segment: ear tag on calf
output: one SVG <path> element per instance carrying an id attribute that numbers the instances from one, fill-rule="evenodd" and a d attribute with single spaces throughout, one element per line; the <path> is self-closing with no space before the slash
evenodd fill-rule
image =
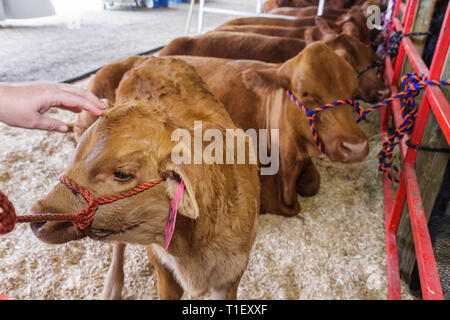
<path id="1" fill-rule="evenodd" d="M 169 247 L 173 234 L 175 226 L 176 220 L 177 210 L 178 204 L 184 191 L 185 185 L 183 180 L 181 180 L 178 190 L 175 196 L 170 202 L 170 206 L 168 218 L 165 228 L 165 250 L 167 251 L 168 247 Z"/>

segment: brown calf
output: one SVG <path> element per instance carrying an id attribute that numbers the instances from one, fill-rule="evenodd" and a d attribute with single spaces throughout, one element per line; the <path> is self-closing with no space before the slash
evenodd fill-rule
<path id="1" fill-rule="evenodd" d="M 331 28 L 325 20 L 319 17 L 316 17 L 316 26 L 312 27 L 300 27 L 296 28 L 290 27 L 268 26 L 258 25 L 224 25 L 215 29 L 215 31 L 237 32 L 252 33 L 280 37 L 294 38 L 304 40 L 309 44 L 314 41 L 325 41 L 333 39 L 337 36 L 337 32 Z"/>
<path id="2" fill-rule="evenodd" d="M 269 12 L 271 14 L 294 16 L 298 18 L 308 17 L 317 15 L 318 7 L 316 6 L 310 6 L 304 7 L 299 8 L 295 7 L 278 7 L 274 9 Z M 334 18 L 347 12 L 346 10 L 342 9 L 324 8 L 323 17 Z"/>
<path id="3" fill-rule="evenodd" d="M 279 129 L 280 164 L 278 173 L 274 175 L 261 175 L 261 211 L 290 216 L 296 215 L 300 209 L 296 193 L 306 196 L 317 194 L 320 184 L 320 177 L 310 158 L 314 156 L 322 156 L 313 139 L 305 114 L 287 96 L 286 89 L 290 89 L 310 111 L 320 105 L 340 99 L 352 97 L 357 87 L 357 81 L 355 73 L 351 66 L 322 42 L 315 42 L 295 57 L 280 65 L 248 60 L 230 60 L 215 58 L 184 56 L 179 57 L 195 67 L 215 95 L 225 106 L 236 125 L 243 129 Z M 326 154 L 331 161 L 356 162 L 364 159 L 368 151 L 367 139 L 354 120 L 351 105 L 345 105 L 319 113 L 319 120 L 316 124 L 319 137 L 325 146 Z"/>
<path id="4" fill-rule="evenodd" d="M 178 164 L 172 160 L 171 153 L 177 143 L 171 136 L 175 129 L 183 129 L 191 135 L 195 120 L 201 120 L 204 128 L 213 128 L 223 133 L 228 128 L 236 128 L 222 104 L 214 97 L 192 67 L 182 61 L 173 58 L 133 57 L 109 65 L 100 70 L 92 81 L 91 87 L 99 97 L 111 97 L 115 103 L 82 134 L 73 160 L 64 174 L 97 196 L 122 194 L 146 181 L 165 179 L 159 185 L 138 194 L 97 208 L 88 236 L 93 239 L 115 243 L 114 258 L 106 279 L 103 298 L 120 299 L 123 282 L 123 262 L 125 243 L 145 245 L 157 272 L 160 299 L 180 299 L 184 291 L 194 296 L 209 292 L 217 299 L 235 299 L 238 286 L 247 265 L 250 251 L 256 235 L 260 193 L 257 165 Z M 87 205 L 82 196 L 59 182 L 47 196 L 33 204 L 32 212 L 75 213 Z M 34 234 L 43 241 L 50 243 L 63 243 L 86 236 L 72 224 L 65 222 L 47 222 L 31 224 Z M 165 225 L 168 218 L 169 205 L 183 180 L 186 188 L 178 206 L 178 217 L 170 246 L 165 250 Z M 193 146 L 184 140 L 188 149 Z"/>
<path id="5" fill-rule="evenodd" d="M 324 13 L 322 17 L 327 20 L 327 22 L 336 24 L 342 31 L 359 39 L 364 43 L 368 43 L 370 40 L 370 31 L 367 27 L 366 22 L 366 18 L 359 8 L 353 8 L 348 10 L 344 9 L 341 10 L 329 8 L 325 8 Z M 300 19 L 309 18 L 317 14 L 317 7 L 294 8 L 284 7 L 274 9 L 270 13 L 272 14 L 294 16 Z"/>
<path id="6" fill-rule="evenodd" d="M 177 55 L 186 55 L 201 56 L 218 57 L 232 59 L 250 59 L 276 63 L 285 61 L 296 55 L 307 46 L 306 41 L 296 39 L 267 36 L 258 34 L 242 33 L 218 31 L 214 31 L 195 37 L 180 37 L 173 40 L 160 52 L 160 56 Z"/>
<path id="7" fill-rule="evenodd" d="M 279 63 L 283 62 L 295 56 L 306 47 L 307 43 L 303 40 L 284 38 L 280 38 L 255 34 L 238 33 L 228 32 L 212 32 L 192 38 L 184 37 L 178 38 L 169 43 L 168 46 L 161 51 L 160 55 L 184 55 L 217 57 L 231 59 L 252 59 L 266 62 Z M 333 40 L 326 41 L 336 53 L 347 60 L 357 72 L 362 71 L 376 59 L 375 52 L 357 39 L 346 34 L 341 34 Z M 357 92 L 357 97 L 371 103 L 378 102 L 388 97 L 390 93 L 389 89 L 381 81 L 373 69 L 359 76 L 359 87 Z"/>
<path id="8" fill-rule="evenodd" d="M 322 42 L 315 42 L 295 57 L 282 64 L 274 64 L 251 60 L 230 60 L 215 58 L 184 56 L 176 57 L 184 60 L 194 67 L 214 94 L 224 105 L 237 127 L 244 129 L 279 129 L 279 144 L 280 156 L 279 171 L 274 175 L 261 175 L 261 211 L 288 216 L 296 215 L 300 209 L 296 193 L 306 196 L 312 196 L 318 192 L 320 184 L 320 177 L 310 158 L 314 156 L 322 156 L 314 141 L 305 115 L 287 96 L 285 90 L 289 88 L 310 111 L 320 105 L 340 99 L 351 98 L 357 86 L 355 73 L 349 64 Z M 360 161 L 367 155 L 368 149 L 367 139 L 354 120 L 351 106 L 345 105 L 321 112 L 316 127 L 320 139 L 325 146 L 326 155 L 333 161 L 350 162 Z M 78 132 L 83 132 L 96 120 L 83 111 L 79 117 L 76 126 Z M 107 78 L 116 73 L 113 66 L 101 69 L 103 76 Z M 117 70 L 121 69 L 131 61 L 144 58 L 131 57 L 117 64 Z M 92 86 L 93 92 L 102 92 L 103 85 Z"/>
<path id="9" fill-rule="evenodd" d="M 272 18 L 266 17 L 252 17 L 236 18 L 226 22 L 220 26 L 239 25 L 273 25 L 283 27 L 293 27 L 297 28 L 300 27 L 315 26 L 316 22 L 315 17 L 312 16 L 307 18 L 297 19 Z"/>

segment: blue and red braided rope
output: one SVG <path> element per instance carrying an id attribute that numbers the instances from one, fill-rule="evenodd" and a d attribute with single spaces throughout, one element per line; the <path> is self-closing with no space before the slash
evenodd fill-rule
<path id="1" fill-rule="evenodd" d="M 415 99 L 421 91 L 429 85 L 450 85 L 450 81 L 436 80 L 429 80 L 422 74 L 413 73 L 411 74 L 405 74 L 401 79 L 403 90 L 395 95 L 365 109 L 355 100 L 347 99 L 342 99 L 316 108 L 310 111 L 298 101 L 290 91 L 286 90 L 287 94 L 290 98 L 299 108 L 305 112 L 315 142 L 322 153 L 326 153 L 324 147 L 318 136 L 314 123 L 319 112 L 328 109 L 341 105 L 348 104 L 352 105 L 359 115 L 357 122 L 365 120 L 367 114 L 384 106 L 398 98 L 402 98 L 401 107 L 401 111 L 403 119 L 403 123 L 397 128 L 394 131 L 383 144 L 382 149 L 377 156 L 379 161 L 378 170 L 384 173 L 391 181 L 398 182 L 399 180 L 400 171 L 397 166 L 393 165 L 393 152 L 396 145 L 400 143 L 404 136 L 410 133 L 414 125 L 417 114 Z M 395 176 L 390 172 L 395 171 Z"/>
<path id="2" fill-rule="evenodd" d="M 399 144 L 402 141 L 403 137 L 411 132 L 417 116 L 417 109 L 415 99 L 423 89 L 430 85 L 450 85 L 450 81 L 434 80 L 429 80 L 422 74 L 413 73 L 411 74 L 405 74 L 401 80 L 403 90 L 396 95 L 381 102 L 368 109 L 376 109 L 387 104 L 396 98 L 403 98 L 401 105 L 401 110 L 403 121 L 401 125 L 397 128 L 394 131 L 383 144 L 382 149 L 378 155 L 378 162 L 379 160 L 378 170 L 383 172 L 392 181 L 399 182 L 400 171 L 397 166 L 393 165 L 393 153 L 395 146 Z M 395 170 L 395 176 L 390 172 Z"/>
<path id="3" fill-rule="evenodd" d="M 314 123 L 319 112 L 324 110 L 333 108 L 340 105 L 347 104 L 353 105 L 356 109 L 360 108 L 359 104 L 355 100 L 345 99 L 341 99 L 334 102 L 323 105 L 316 108 L 310 111 L 303 105 L 297 100 L 293 93 L 288 90 L 285 91 L 290 98 L 301 110 L 305 112 L 306 117 L 309 122 L 310 129 L 312 133 L 314 141 L 322 153 L 326 153 L 324 147 L 318 136 Z"/>

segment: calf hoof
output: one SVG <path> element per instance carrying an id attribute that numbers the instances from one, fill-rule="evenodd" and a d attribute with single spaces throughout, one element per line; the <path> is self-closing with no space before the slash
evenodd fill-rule
<path id="1" fill-rule="evenodd" d="M 312 162 L 303 172 L 296 184 L 296 192 L 304 197 L 309 197 L 313 196 L 317 194 L 320 188 L 320 175 L 318 171 Z"/>
<path id="2" fill-rule="evenodd" d="M 260 209 L 261 214 L 268 213 L 274 214 L 279 216 L 288 217 L 294 217 L 298 215 L 301 211 L 302 210 L 300 204 L 296 198 L 294 203 L 290 205 L 287 205 L 281 201 L 282 202 L 272 204 L 269 206 L 265 205 L 267 206 L 262 205 Z"/>
<path id="3" fill-rule="evenodd" d="M 301 211 L 301 207 L 297 199 L 294 199 L 296 200 L 292 203 L 293 204 L 287 205 L 281 201 L 279 202 L 267 204 L 262 204 L 260 208 L 260 213 L 263 214 L 268 213 L 282 216 L 287 217 L 293 217 L 298 215 Z"/>

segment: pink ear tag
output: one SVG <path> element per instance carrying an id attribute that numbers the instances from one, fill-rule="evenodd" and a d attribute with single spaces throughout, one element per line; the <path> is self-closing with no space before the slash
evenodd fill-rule
<path id="1" fill-rule="evenodd" d="M 170 207 L 169 212 L 168 219 L 165 226 L 165 250 L 167 251 L 168 248 L 170 244 L 174 231 L 176 220 L 177 210 L 178 204 L 184 191 L 185 185 L 183 180 L 181 180 L 178 190 L 175 196 L 170 202 Z"/>

